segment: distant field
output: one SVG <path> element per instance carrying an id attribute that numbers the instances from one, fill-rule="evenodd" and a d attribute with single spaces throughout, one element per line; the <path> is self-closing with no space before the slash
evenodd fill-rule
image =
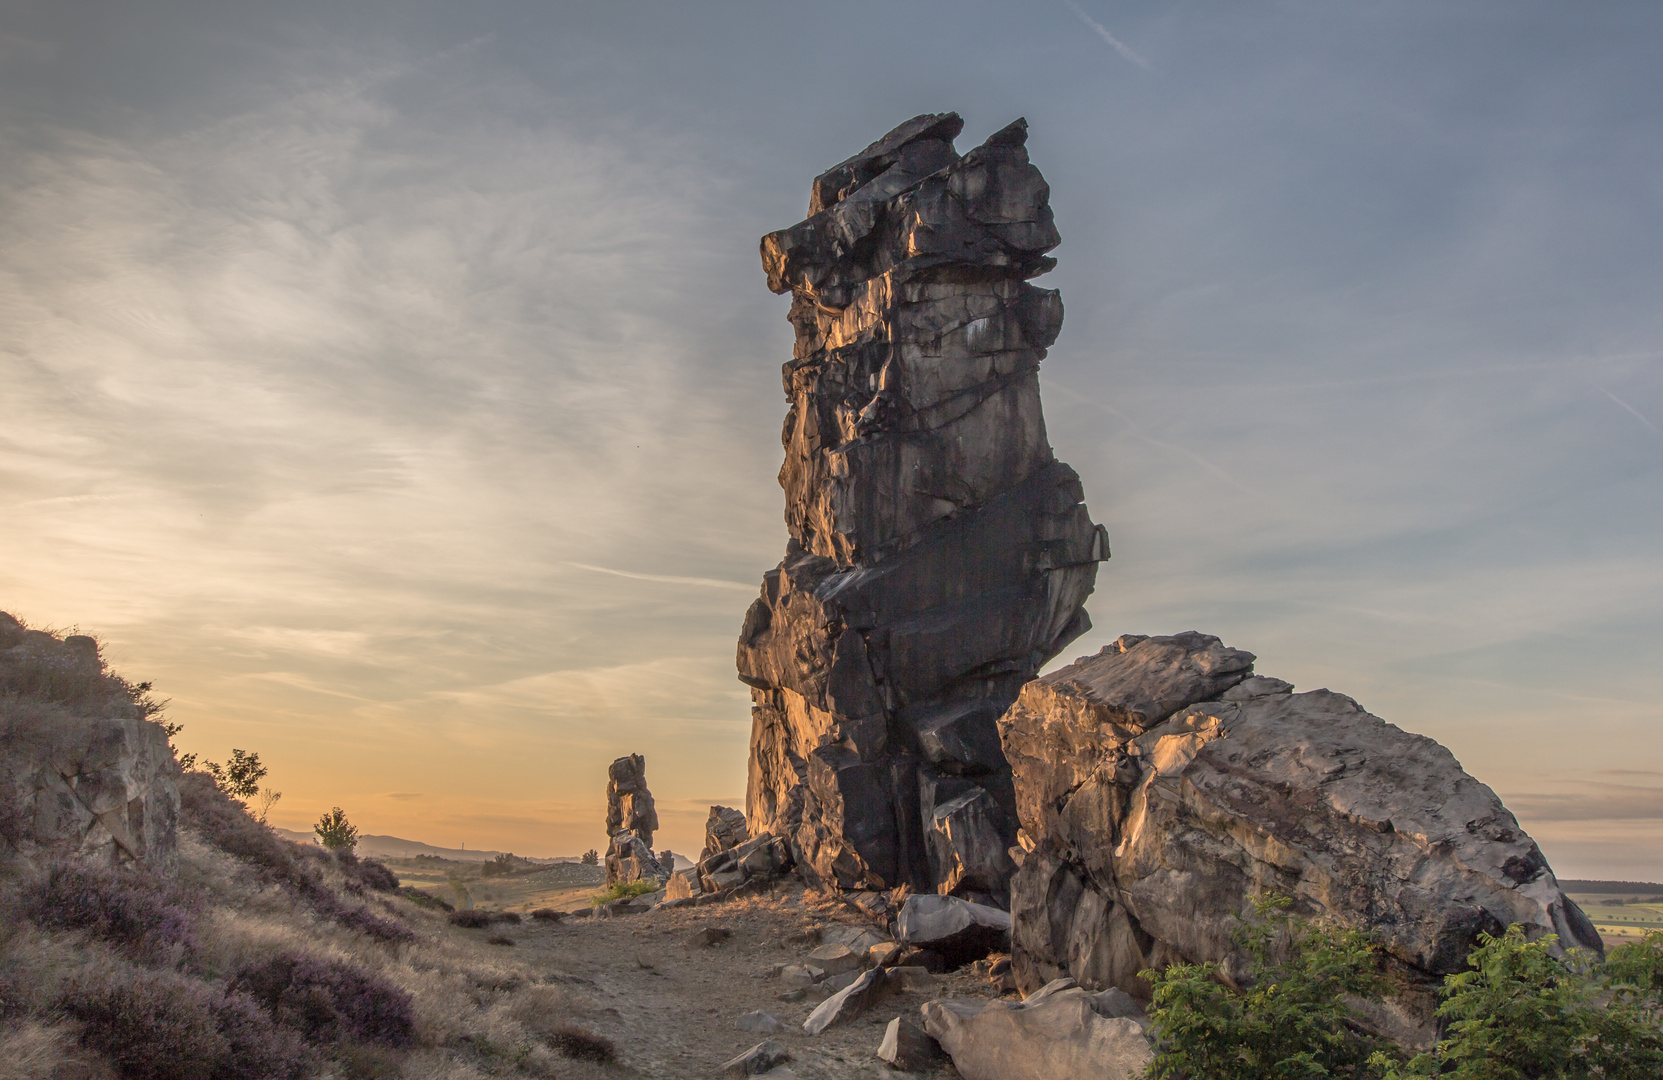
<path id="1" fill-rule="evenodd" d="M 427 858 L 389 858 L 382 860 L 398 874 L 401 885 L 414 886 L 459 907 L 476 906 L 500 910 L 527 911 L 542 907 L 569 910 L 588 906 L 589 896 L 605 887 L 604 867 L 564 863 L 533 868 L 507 876 L 482 877 L 480 862 Z"/>
<path id="2" fill-rule="evenodd" d="M 1640 882 L 1562 881 L 1562 886 L 1593 922 L 1607 946 L 1638 940 L 1645 930 L 1663 930 L 1663 884 Z"/>

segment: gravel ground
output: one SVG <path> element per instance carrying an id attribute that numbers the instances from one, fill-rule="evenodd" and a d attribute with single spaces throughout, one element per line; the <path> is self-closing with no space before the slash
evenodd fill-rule
<path id="1" fill-rule="evenodd" d="M 769 973 L 775 963 L 801 963 L 826 927 L 835 924 L 870 926 L 849 908 L 791 884 L 767 897 L 751 897 L 699 908 L 682 908 L 607 919 L 568 919 L 556 926 L 532 921 L 465 933 L 505 933 L 515 941 L 515 958 L 589 1002 L 590 1028 L 618 1044 L 619 1068 L 605 1070 L 619 1076 L 688 1078 L 721 1076 L 721 1064 L 768 1037 L 790 1050 L 789 1072 L 805 1080 L 864 1077 L 894 1080 L 910 1075 L 891 1070 L 875 1056 L 885 1025 L 897 1015 L 918 1022 L 918 1006 L 933 997 L 991 997 L 997 991 L 968 971 L 937 976 L 929 989 L 897 992 L 854 1021 L 811 1037 L 800 1028 L 817 1001 L 786 1002 L 778 998 L 787 988 Z M 787 1027 L 770 1035 L 738 1030 L 733 1021 L 743 1013 L 766 1009 Z M 726 929 L 731 937 L 716 946 L 693 944 L 695 932 L 707 927 Z M 950 1065 L 930 1075 L 939 1080 L 957 1075 Z"/>

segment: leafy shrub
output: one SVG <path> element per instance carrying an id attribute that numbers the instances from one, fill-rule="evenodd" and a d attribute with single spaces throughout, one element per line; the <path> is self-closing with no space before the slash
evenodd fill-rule
<path id="1" fill-rule="evenodd" d="M 288 1080 L 299 1075 L 304 1063 L 304 1046 L 296 1036 L 277 1027 L 267 1015 L 245 997 L 217 993 L 202 983 L 170 972 L 128 971 L 118 978 L 72 984 L 59 1001 L 59 1009 L 81 1023 L 80 1042 L 106 1057 L 124 1080 Z"/>
<path id="2" fill-rule="evenodd" d="M 408 1046 L 414 1042 L 414 1017 L 411 995 L 355 964 L 283 950 L 267 958 L 246 965 L 233 974 L 227 985 L 230 991 L 245 993 L 265 1007 L 278 1022 L 295 1030 L 314 1042 L 335 1042 L 347 1037 L 389 1046 Z"/>
<path id="3" fill-rule="evenodd" d="M 582 855 L 580 860 L 583 865 L 599 865 L 599 852 L 595 849 L 590 849 Z"/>
<path id="4" fill-rule="evenodd" d="M 519 913 L 510 911 L 501 911 L 499 912 L 493 912 L 493 921 L 518 925 L 524 920 Z"/>
<path id="5" fill-rule="evenodd" d="M 488 936 L 485 941 L 489 944 L 500 946 L 513 946 L 516 944 L 514 940 L 506 935 L 499 933 Z"/>
<path id="6" fill-rule="evenodd" d="M 635 882 L 626 883 L 620 882 L 614 884 L 605 890 L 590 897 L 591 906 L 596 906 L 620 899 L 631 898 L 656 892 L 660 886 L 654 881 L 640 880 Z"/>
<path id="7" fill-rule="evenodd" d="M 341 808 L 337 806 L 322 815 L 313 828 L 325 848 L 332 851 L 354 848 L 357 843 L 357 827 L 350 824 Z"/>
<path id="8" fill-rule="evenodd" d="M 1438 1017 L 1448 1023 L 1448 1036 L 1430 1053 L 1418 1055 L 1401 1070 L 1389 1069 L 1386 1080 L 1436 1076 L 1459 1080 L 1511 1080 L 1515 1078 L 1648 1078 L 1663 1075 L 1663 1030 L 1659 1026 L 1659 1006 L 1663 1004 L 1663 933 L 1649 932 L 1640 942 L 1616 946 L 1602 971 L 1577 949 L 1555 956 L 1555 935 L 1527 942 L 1523 927 L 1514 925 L 1501 937 L 1484 934 L 1467 962 L 1471 970 L 1448 976 Z"/>
<path id="9" fill-rule="evenodd" d="M 1237 943 L 1252 960 L 1251 982 L 1244 991 L 1223 985 L 1217 964 L 1175 964 L 1163 970 L 1141 972 L 1154 987 L 1151 1013 L 1163 1050 L 1148 1074 L 1161 1080 L 1255 1080 L 1336 1076 L 1365 1077 L 1390 1064 L 1390 1059 L 1370 1054 L 1377 1048 L 1354 1030 L 1342 995 L 1377 996 L 1384 988 L 1369 940 L 1360 932 L 1302 922 L 1286 916 L 1286 897 L 1256 902 L 1258 918 L 1238 932 Z"/>
<path id="10" fill-rule="evenodd" d="M 613 1062 L 616 1056 L 616 1047 L 612 1041 L 576 1026 L 562 1026 L 551 1031 L 547 1037 L 549 1045 L 564 1056 L 575 1059 L 603 1063 Z"/>
<path id="11" fill-rule="evenodd" d="M 491 913 L 481 909 L 466 909 L 451 913 L 448 920 L 451 924 L 459 927 L 476 929 L 488 927 L 492 921 Z"/>
<path id="12" fill-rule="evenodd" d="M 145 871 L 99 868 L 75 862 L 59 862 L 24 889 L 24 911 L 41 927 L 63 930 L 86 930 L 103 939 L 138 951 L 178 944 L 187 949 L 194 947 L 192 905 L 167 883 Z"/>
<path id="13" fill-rule="evenodd" d="M 552 908 L 545 907 L 534 910 L 530 914 L 532 919 L 539 922 L 558 923 L 565 917 L 564 913 Z"/>

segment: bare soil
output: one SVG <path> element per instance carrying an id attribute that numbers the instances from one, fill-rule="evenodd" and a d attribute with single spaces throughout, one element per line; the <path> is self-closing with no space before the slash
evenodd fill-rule
<path id="1" fill-rule="evenodd" d="M 767 1038 L 779 1042 L 791 1052 L 790 1073 L 805 1080 L 843 1080 L 856 1077 L 891 1080 L 909 1075 L 889 1069 L 875 1054 L 888 1021 L 901 1015 L 917 1023 L 920 1004 L 935 997 L 993 997 L 998 991 L 968 970 L 937 976 L 929 989 L 897 992 L 882 999 L 864 1016 L 811 1037 L 801 1026 L 818 1001 L 815 995 L 793 1003 L 779 998 L 788 988 L 769 972 L 774 964 L 803 962 L 826 927 L 837 924 L 871 927 L 854 909 L 794 884 L 783 884 L 773 896 L 745 898 L 702 907 L 652 911 L 613 918 L 568 919 L 556 925 L 532 921 L 458 933 L 484 937 L 502 933 L 515 942 L 513 958 L 586 1002 L 586 1027 L 618 1044 L 619 1062 L 609 1075 L 678 1078 L 720 1076 L 722 1064 Z M 735 1018 L 754 1010 L 766 1010 L 787 1026 L 781 1032 L 766 1034 L 736 1029 Z M 732 935 L 719 945 L 694 944 L 695 932 L 707 927 L 726 929 Z M 949 1065 L 931 1075 L 939 1080 L 957 1075 Z"/>

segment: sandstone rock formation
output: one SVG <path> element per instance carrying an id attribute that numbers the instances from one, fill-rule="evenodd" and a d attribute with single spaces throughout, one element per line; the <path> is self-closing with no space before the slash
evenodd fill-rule
<path id="1" fill-rule="evenodd" d="M 1226 972 L 1243 971 L 1230 937 L 1256 894 L 1291 896 L 1296 914 L 1327 917 L 1374 932 L 1412 992 L 1403 1000 L 1424 1021 L 1440 977 L 1461 967 L 1478 934 L 1522 922 L 1534 934 L 1557 933 L 1564 945 L 1602 950 L 1596 930 L 1561 889 L 1537 846 L 1490 789 L 1464 772 L 1447 748 L 1370 715 L 1350 698 L 1323 689 L 1295 695 L 1287 682 L 1253 675 L 1254 655 L 1226 647 L 1215 637 L 1192 632 L 1168 637 L 1125 636 L 1101 652 L 1029 684 L 999 725 L 1005 752 L 1013 764 L 1024 855 L 1012 882 L 1013 958 L 1020 987 L 1028 992 L 1064 974 L 1087 986 L 1146 992 L 1136 972 L 1175 961 L 1227 963 Z"/>
<path id="2" fill-rule="evenodd" d="M 791 293 L 796 346 L 782 373 L 789 409 L 783 430 L 788 551 L 747 614 L 738 647 L 738 676 L 754 689 L 746 817 L 751 833 L 785 837 L 804 877 L 846 889 L 946 891 L 1002 903 L 1015 831 L 1014 791 L 994 725 L 1026 680 L 1090 624 L 1081 607 L 1108 552 L 1105 532 L 1089 520 L 1077 474 L 1051 455 L 1041 409 L 1037 369 L 1063 320 L 1059 294 L 1026 283 L 1055 265 L 1046 253 L 1058 244 L 1044 180 L 1026 157 L 1026 123 L 1019 119 L 961 158 L 952 147 L 963 121 L 952 113 L 916 117 L 813 181 L 807 220 L 762 239 L 762 258 L 771 290 Z"/>
<path id="3" fill-rule="evenodd" d="M 609 767 L 607 826 L 610 841 L 605 860 L 608 884 L 628 883 L 644 879 L 664 879 L 670 874 L 651 850 L 653 833 L 659 826 L 653 798 L 646 784 L 644 756 L 630 755 L 615 760 Z"/>
<path id="4" fill-rule="evenodd" d="M 699 857 L 699 862 L 719 852 L 729 850 L 746 841 L 749 837 L 745 816 L 739 810 L 714 804 L 710 809 L 706 825 L 704 846 Z"/>
<path id="5" fill-rule="evenodd" d="M 105 672 L 95 639 L 78 635 L 60 639 L 46 632 L 30 630 L 0 611 L 0 863 L 12 858 L 34 866 L 67 856 L 111 865 L 169 859 L 177 849 L 178 767 L 162 726 L 145 718 L 131 687 Z"/>

